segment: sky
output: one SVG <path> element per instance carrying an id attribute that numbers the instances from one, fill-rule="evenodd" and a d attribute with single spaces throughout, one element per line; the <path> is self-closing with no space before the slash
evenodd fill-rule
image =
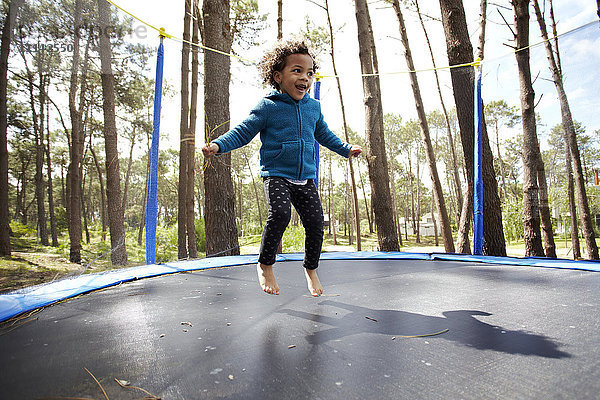
<path id="1" fill-rule="evenodd" d="M 598 68 L 600 64 L 600 23 L 561 37 L 559 42 L 565 78 L 565 85 L 574 118 L 585 126 L 590 133 L 600 128 L 599 100 L 600 84 Z M 370 1 L 370 10 L 381 72 L 382 101 L 384 113 L 399 113 L 404 120 L 416 119 L 416 111 L 395 14 L 383 1 Z M 512 25 L 513 15 L 508 0 L 496 1 L 506 8 L 489 5 L 483 71 L 483 97 L 485 102 L 503 99 L 511 106 L 520 106 L 519 85 L 511 31 L 504 22 L 500 14 Z M 335 35 L 336 63 L 340 77 L 348 121 L 351 128 L 362 134 L 364 123 L 364 106 L 353 1 L 330 0 L 329 4 Z M 545 138 L 553 126 L 560 123 L 560 110 L 543 45 L 531 48 L 531 67 L 537 104 L 536 111 L 543 117 L 543 125 L 537 129 L 543 147 Z M 165 81 L 175 90 L 176 96 L 162 101 L 161 131 L 167 138 L 167 145 L 178 148 L 179 130 L 179 88 L 181 61 L 181 42 L 165 39 Z M 269 89 L 262 86 L 256 68 L 233 60 L 230 90 L 231 123 L 235 124 L 245 118 L 250 110 Z M 182 37 L 184 0 L 169 2 L 154 0 L 111 0 L 116 4 L 155 27 L 164 27 L 167 32 L 177 37 Z M 300 32 L 308 16 L 315 25 L 326 26 L 325 11 L 308 0 L 284 0 L 283 22 L 284 38 Z M 554 2 L 559 34 L 597 20 L 596 3 L 577 0 L 561 0 Z M 426 18 L 426 25 L 438 68 L 448 66 L 438 1 L 421 1 L 421 11 L 434 19 Z M 416 13 L 405 11 L 404 16 L 416 70 L 432 68 L 432 63 Z M 256 61 L 276 39 L 277 0 L 259 0 L 260 13 L 267 14 L 267 26 L 258 39 L 261 48 L 240 53 L 242 57 Z M 323 114 L 330 127 L 339 133 L 341 129 L 341 112 L 335 78 L 326 78 L 322 80 L 321 95 Z M 418 77 L 426 113 L 441 108 L 433 72 L 419 72 Z M 471 39 L 475 49 L 479 35 L 479 0 L 464 0 Z M 446 106 L 452 109 L 453 101 L 449 70 L 443 68 L 439 73 Z M 318 55 L 321 75 L 333 75 L 329 53 Z M 538 25 L 531 8 L 530 41 L 533 45 L 541 42 Z M 137 39 L 152 47 L 158 46 L 157 34 L 149 28 L 146 37 Z M 203 144 L 203 134 L 200 130 L 196 135 L 196 146 Z M 141 24 L 135 20 L 134 27 Z"/>

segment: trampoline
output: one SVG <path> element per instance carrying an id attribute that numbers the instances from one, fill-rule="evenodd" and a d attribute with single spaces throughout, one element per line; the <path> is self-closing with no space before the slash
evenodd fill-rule
<path id="1" fill-rule="evenodd" d="M 164 399 L 244 399 L 495 398 L 597 398 L 600 391 L 600 280 L 600 263 L 428 254 L 386 253 L 324 253 L 319 272 L 326 296 L 314 298 L 309 295 L 301 266 L 302 254 L 282 256 L 275 268 L 282 295 L 264 295 L 256 281 L 255 256 L 226 257 L 135 268 L 76 278 L 88 280 L 77 290 L 88 294 L 71 293 L 69 280 L 0 296 L 1 317 L 20 314 L 3 322 L 0 340 L 0 399 L 85 398 L 110 399 L 138 399 L 148 395 L 139 389 L 121 387 L 116 379 Z M 77 296 L 35 311 L 31 299 L 44 306 L 65 296 Z"/>

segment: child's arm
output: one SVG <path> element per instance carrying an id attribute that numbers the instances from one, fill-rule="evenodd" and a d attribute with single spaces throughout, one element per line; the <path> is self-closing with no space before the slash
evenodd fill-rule
<path id="1" fill-rule="evenodd" d="M 315 135 L 315 139 L 322 145 L 344 157 L 358 156 L 362 151 L 361 147 L 357 145 L 351 145 L 342 141 L 337 135 L 330 130 L 323 118 L 322 113 L 316 125 Z"/>
<path id="2" fill-rule="evenodd" d="M 246 119 L 226 133 L 212 140 L 211 143 L 217 145 L 217 153 L 227 153 L 248 144 L 265 126 L 268 113 L 263 99 L 256 107 L 252 109 L 249 115 Z"/>

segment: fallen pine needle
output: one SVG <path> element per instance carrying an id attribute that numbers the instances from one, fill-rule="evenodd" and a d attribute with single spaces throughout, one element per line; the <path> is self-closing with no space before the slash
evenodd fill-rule
<path id="1" fill-rule="evenodd" d="M 141 391 L 148 395 L 149 397 L 145 398 L 147 399 L 160 400 L 160 397 L 154 395 L 142 388 L 134 386 L 132 386 L 128 384 L 123 384 L 122 381 L 119 380 L 115 378 L 115 380 L 121 387 L 129 389 L 136 389 Z"/>
<path id="2" fill-rule="evenodd" d="M 449 329 L 445 329 L 443 330 L 435 333 L 416 335 L 397 335 L 392 338 L 393 341 L 396 338 L 416 338 L 434 336 L 439 335 L 445 333 L 449 331 Z"/>
<path id="3" fill-rule="evenodd" d="M 102 386 L 96 378 L 88 369 L 84 367 L 84 369 L 94 380 L 98 385 L 102 391 L 106 399 L 107 400 L 109 400 L 109 398 L 106 393 Z"/>

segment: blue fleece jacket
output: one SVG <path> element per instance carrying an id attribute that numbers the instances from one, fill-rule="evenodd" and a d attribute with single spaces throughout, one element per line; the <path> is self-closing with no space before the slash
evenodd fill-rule
<path id="1" fill-rule="evenodd" d="M 292 179 L 316 179 L 316 171 L 314 141 L 345 157 L 349 157 L 350 145 L 341 141 L 328 127 L 323 118 L 320 103 L 306 94 L 301 100 L 296 101 L 288 95 L 273 91 L 261 100 L 246 119 L 228 132 L 212 141 L 219 146 L 219 153 L 226 153 L 246 145 L 259 133 L 261 141 L 260 156 L 260 177 L 277 176 Z"/>

